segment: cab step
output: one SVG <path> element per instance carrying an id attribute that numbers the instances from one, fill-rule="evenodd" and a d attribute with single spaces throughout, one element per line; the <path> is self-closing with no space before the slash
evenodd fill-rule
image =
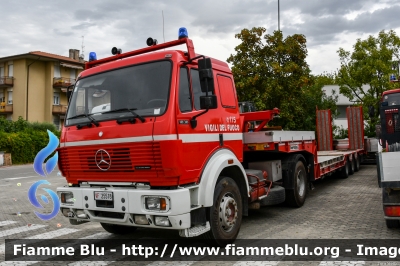
<path id="1" fill-rule="evenodd" d="M 208 221 L 207 220 L 206 225 L 198 225 L 187 229 L 179 230 L 179 235 L 182 237 L 195 237 L 207 232 L 210 230 L 210 225 Z"/>

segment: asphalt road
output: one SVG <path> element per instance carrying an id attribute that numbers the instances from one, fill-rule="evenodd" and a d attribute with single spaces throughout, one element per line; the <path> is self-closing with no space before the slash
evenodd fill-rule
<path id="1" fill-rule="evenodd" d="M 381 191 L 378 187 L 376 179 L 376 165 L 362 165 L 360 171 L 346 179 L 327 178 L 314 184 L 315 189 L 309 192 L 305 205 L 301 209 L 290 208 L 283 205 L 262 208 L 258 210 L 251 210 L 249 216 L 243 218 L 239 239 L 400 239 L 400 229 L 387 229 L 384 221 L 381 200 Z M 70 225 L 67 219 L 59 213 L 53 220 L 43 221 L 36 217 L 33 211 L 50 212 L 49 208 L 38 210 L 30 204 L 27 195 L 28 190 L 33 183 L 42 179 L 48 180 L 52 185 L 45 186 L 55 191 L 57 187 L 66 185 L 65 179 L 57 174 L 57 170 L 45 178 L 40 177 L 33 169 L 32 165 L 0 167 L 0 265 L 14 265 L 13 262 L 4 262 L 4 239 L 21 239 L 25 238 L 42 239 L 74 239 L 87 238 L 114 239 L 113 235 L 105 232 L 99 224 L 89 223 L 77 226 Z M 319 261 L 309 262 L 289 262 L 285 261 L 251 262 L 244 258 L 236 262 L 217 262 L 201 261 L 175 262 L 139 262 L 135 263 L 118 261 L 92 262 L 37 262 L 32 264 L 39 265 L 165 265 L 267 265 L 377 265 L 377 262 L 366 261 L 346 262 Z M 140 228 L 129 238 L 142 239 L 157 239 L 178 238 L 178 232 L 170 230 L 154 230 Z M 382 265 L 400 265 L 395 262 L 381 262 Z M 28 262 L 22 265 L 32 265 Z"/>

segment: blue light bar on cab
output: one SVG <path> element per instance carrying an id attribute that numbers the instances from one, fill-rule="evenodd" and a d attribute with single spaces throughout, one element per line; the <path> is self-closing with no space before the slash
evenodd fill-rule
<path id="1" fill-rule="evenodd" d="M 89 55 L 89 62 L 92 61 L 93 61 L 97 60 L 97 56 L 95 52 L 90 52 Z"/>
<path id="2" fill-rule="evenodd" d="M 178 37 L 179 37 L 178 39 L 184 38 L 188 38 L 188 33 L 186 28 L 185 27 L 181 27 L 180 29 L 179 27 Z"/>

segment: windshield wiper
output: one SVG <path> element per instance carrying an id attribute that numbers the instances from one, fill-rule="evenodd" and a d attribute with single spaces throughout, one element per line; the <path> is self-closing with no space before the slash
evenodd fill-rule
<path id="1" fill-rule="evenodd" d="M 67 118 L 69 121 L 69 119 L 73 119 L 81 117 L 85 117 L 89 119 L 91 123 L 92 123 L 97 127 L 99 126 L 99 122 L 97 121 L 91 116 L 93 114 L 88 114 L 82 113 L 84 114 L 81 114 Z"/>
<path id="2" fill-rule="evenodd" d="M 102 114 L 118 112 L 127 112 L 127 111 L 131 113 L 134 117 L 134 118 L 138 118 L 142 123 L 145 122 L 145 118 L 144 118 L 133 111 L 138 109 L 136 108 L 130 108 L 132 109 L 126 108 L 119 108 L 121 109 L 117 109 L 109 111 L 103 112 Z"/>

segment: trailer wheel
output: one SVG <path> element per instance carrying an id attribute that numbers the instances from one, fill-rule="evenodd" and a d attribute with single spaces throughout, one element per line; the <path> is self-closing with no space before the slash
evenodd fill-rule
<path id="1" fill-rule="evenodd" d="M 236 183 L 232 178 L 226 177 L 220 177 L 214 191 L 214 204 L 209 209 L 209 214 L 210 230 L 203 236 L 207 239 L 209 239 L 221 246 L 234 242 L 239 232 L 242 219 L 242 198 L 238 187 Z"/>
<path id="2" fill-rule="evenodd" d="M 400 225 L 399 220 L 387 220 L 386 218 L 385 222 L 386 220 L 386 224 L 387 228 L 398 228 Z"/>
<path id="3" fill-rule="evenodd" d="M 110 233 L 114 234 L 123 235 L 133 233 L 137 228 L 132 226 L 128 226 L 118 225 L 113 224 L 101 223 L 101 225 L 103 228 L 105 230 Z"/>
<path id="4" fill-rule="evenodd" d="M 307 173 L 303 163 L 301 160 L 298 160 L 295 166 L 293 174 L 294 189 L 287 189 L 286 192 L 286 202 L 289 206 L 296 207 L 300 207 L 304 204 L 306 197 L 308 184 Z"/>
<path id="5" fill-rule="evenodd" d="M 349 173 L 350 165 L 349 161 L 347 160 L 345 164 L 341 169 L 339 173 L 339 177 L 343 179 L 345 179 L 349 177 Z"/>
<path id="6" fill-rule="evenodd" d="M 353 175 L 355 171 L 355 160 L 353 156 L 352 155 L 348 156 L 351 157 L 351 161 L 350 158 L 348 159 L 349 165 L 349 175 Z"/>
<path id="7" fill-rule="evenodd" d="M 357 158 L 355 160 L 354 171 L 357 172 L 359 171 L 361 162 L 361 155 L 359 154 L 357 154 Z"/>

